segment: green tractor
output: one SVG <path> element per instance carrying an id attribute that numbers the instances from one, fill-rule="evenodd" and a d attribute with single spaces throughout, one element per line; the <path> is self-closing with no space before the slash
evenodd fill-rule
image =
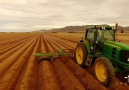
<path id="1" fill-rule="evenodd" d="M 103 27 L 99 27 L 95 26 L 96 27 L 86 29 L 85 39 L 80 40 L 80 41 L 77 45 L 75 52 L 75 57 L 76 61 L 79 65 L 83 67 L 84 66 L 88 67 L 92 65 L 94 65 L 94 71 L 95 75 L 99 82 L 106 86 L 107 86 L 113 82 L 114 81 L 115 73 L 116 72 L 128 72 L 129 70 L 129 45 L 123 44 L 125 43 L 117 42 L 116 41 L 116 34 L 117 26 L 115 27 L 107 26 Z"/>

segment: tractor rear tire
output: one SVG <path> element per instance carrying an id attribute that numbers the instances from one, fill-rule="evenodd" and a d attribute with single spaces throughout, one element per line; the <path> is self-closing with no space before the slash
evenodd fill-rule
<path id="1" fill-rule="evenodd" d="M 77 63 L 81 66 L 84 66 L 88 55 L 86 45 L 83 43 L 82 42 L 78 43 L 78 44 L 75 51 L 75 59 Z"/>
<path id="2" fill-rule="evenodd" d="M 111 85 L 109 84 L 113 83 L 115 76 L 115 72 L 111 62 L 106 58 L 104 57 L 100 57 L 96 59 L 94 65 L 94 67 L 95 75 L 99 82 L 106 86 Z"/>

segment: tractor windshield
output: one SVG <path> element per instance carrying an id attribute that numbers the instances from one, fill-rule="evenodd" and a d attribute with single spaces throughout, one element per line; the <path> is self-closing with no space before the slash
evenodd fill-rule
<path id="1" fill-rule="evenodd" d="M 108 40 L 113 41 L 114 39 L 114 31 L 112 30 L 104 30 L 103 35 L 105 36 L 103 36 L 105 40 Z"/>

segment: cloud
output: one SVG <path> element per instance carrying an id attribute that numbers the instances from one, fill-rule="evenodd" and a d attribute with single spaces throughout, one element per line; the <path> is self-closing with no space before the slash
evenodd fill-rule
<path id="1" fill-rule="evenodd" d="M 118 1 L 112 0 L 80 0 L 82 1 L 78 0 L 46 0 L 0 0 L 0 13 L 1 11 L 0 18 L 0 32 L 5 31 L 30 31 L 42 29 L 48 29 L 58 27 L 63 27 L 69 25 L 77 25 L 96 24 L 105 24 L 105 23 L 109 24 L 113 24 L 116 22 L 120 23 L 120 25 L 127 26 L 129 26 L 128 24 L 129 20 L 129 13 L 127 9 L 129 8 L 129 1 L 127 0 L 116 0 Z"/>

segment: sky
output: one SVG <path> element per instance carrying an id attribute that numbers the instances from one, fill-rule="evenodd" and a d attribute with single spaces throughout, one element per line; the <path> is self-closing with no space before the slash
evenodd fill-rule
<path id="1" fill-rule="evenodd" d="M 55 28 L 59 28 L 67 26 L 82 25 L 100 24 L 104 24 L 115 25 L 116 21 L 117 22 L 122 26 L 129 26 L 129 0 L 0 0 L 0 32 L 26 32 L 44 29 L 49 30 L 47 29 Z"/>

